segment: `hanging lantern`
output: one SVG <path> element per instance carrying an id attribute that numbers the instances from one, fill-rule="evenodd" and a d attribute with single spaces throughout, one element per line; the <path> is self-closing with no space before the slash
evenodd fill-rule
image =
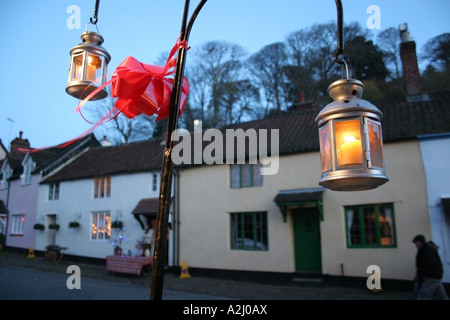
<path id="1" fill-rule="evenodd" d="M 328 91 L 333 101 L 320 111 L 316 119 L 319 129 L 321 166 L 322 175 L 319 184 L 324 187 L 337 191 L 356 191 L 373 189 L 385 183 L 389 180 L 385 174 L 381 125 L 382 112 L 368 101 L 361 99 L 364 87 L 363 83 L 358 80 L 346 78 L 336 81 L 329 86 Z"/>
<path id="2" fill-rule="evenodd" d="M 107 65 L 112 57 L 109 54 L 101 45 L 104 40 L 102 36 L 95 32 L 90 31 L 86 31 L 81 35 L 82 43 L 72 48 L 70 52 L 70 62 L 68 78 L 68 84 L 66 88 L 67 93 L 78 99 L 83 99 L 99 87 L 106 82 L 107 74 Z M 102 99 L 106 97 L 107 93 L 105 89 L 102 89 L 91 98 L 92 101 Z"/>

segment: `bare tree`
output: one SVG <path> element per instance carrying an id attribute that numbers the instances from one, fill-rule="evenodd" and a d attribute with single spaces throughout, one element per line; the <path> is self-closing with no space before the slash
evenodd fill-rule
<path id="1" fill-rule="evenodd" d="M 386 66 L 393 66 L 393 73 L 391 69 L 391 74 L 394 74 L 394 77 L 398 79 L 401 77 L 400 70 L 400 64 L 399 49 L 400 37 L 398 29 L 393 27 L 389 27 L 391 28 L 386 29 L 378 34 L 376 43 L 380 48 L 382 50 Z"/>
<path id="2" fill-rule="evenodd" d="M 429 66 L 430 65 L 437 70 L 442 71 L 450 71 L 450 33 L 444 33 L 429 40 L 424 46 L 421 54 L 421 58 L 429 62 Z"/>
<path id="3" fill-rule="evenodd" d="M 130 142 L 148 139 L 152 137 L 155 126 L 155 116 L 149 117 L 145 115 L 140 115 L 134 118 L 130 119 L 120 113 L 116 115 L 114 110 L 113 114 L 100 126 L 96 130 L 97 135 L 106 136 L 114 145 L 125 144 Z M 114 108 L 115 99 L 108 95 L 108 97 L 103 100 L 96 101 L 94 106 L 89 108 L 88 114 L 97 122 L 111 112 Z"/>
<path id="4" fill-rule="evenodd" d="M 230 85 L 243 80 L 242 73 L 242 60 L 248 54 L 241 46 L 223 41 L 212 41 L 203 44 L 195 50 L 192 49 L 191 56 L 193 60 L 192 67 L 187 70 L 186 75 L 190 82 L 191 86 L 191 91 L 189 95 L 190 102 L 188 108 L 188 114 L 200 116 L 204 127 L 217 127 L 228 123 L 234 118 L 230 116 L 229 106 L 224 96 L 229 94 Z"/>
<path id="5" fill-rule="evenodd" d="M 266 100 L 265 114 L 267 115 L 270 109 L 274 110 L 278 112 L 285 110 L 287 105 L 286 100 L 287 94 L 286 79 L 284 74 L 284 70 L 288 61 L 286 49 L 286 44 L 279 42 L 264 47 L 258 52 L 251 56 L 248 61 L 248 67 L 253 76 L 253 80 L 257 83 L 264 94 L 265 102 Z"/>

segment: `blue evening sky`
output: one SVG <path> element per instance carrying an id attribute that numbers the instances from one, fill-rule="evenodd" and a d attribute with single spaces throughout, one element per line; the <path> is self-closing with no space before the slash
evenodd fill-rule
<path id="1" fill-rule="evenodd" d="M 80 36 L 94 11 L 95 0 L 0 0 L 0 37 L 2 44 L 0 51 L 0 138 L 5 146 L 22 131 L 34 148 L 57 145 L 76 137 L 92 127 L 74 110 L 79 101 L 65 93 L 70 49 L 81 42 Z M 196 46 L 208 41 L 223 40 L 242 45 L 250 54 L 255 53 L 267 45 L 284 40 L 289 33 L 312 26 L 317 23 L 326 23 L 336 20 L 335 0 L 208 0 L 197 18 L 191 33 L 189 44 L 194 51 Z M 97 27 L 105 40 L 103 47 L 113 56 L 108 68 L 108 80 L 112 71 L 129 55 L 144 63 L 156 64 L 157 59 L 171 49 L 180 32 L 184 0 L 101 0 Z M 407 22 L 412 40 L 416 41 L 419 54 L 427 40 L 446 32 L 450 32 L 450 0 L 343 0 L 345 23 L 356 22 L 367 29 L 367 21 L 372 13 L 367 13 L 367 8 L 373 4 L 380 8 L 380 29 L 369 29 L 374 41 L 379 31 Z M 66 11 L 71 4 L 80 7 L 80 29 L 70 29 L 66 24 L 71 14 Z M 191 13 L 199 2 L 191 1 Z"/>

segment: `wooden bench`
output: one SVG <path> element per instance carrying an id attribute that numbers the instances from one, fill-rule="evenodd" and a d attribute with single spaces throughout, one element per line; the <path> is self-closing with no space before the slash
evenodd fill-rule
<path id="1" fill-rule="evenodd" d="M 148 265 L 152 265 L 153 259 L 152 257 L 129 256 L 115 255 L 111 255 L 106 257 L 106 270 L 109 271 L 114 272 L 131 274 L 140 275 L 143 267 Z"/>

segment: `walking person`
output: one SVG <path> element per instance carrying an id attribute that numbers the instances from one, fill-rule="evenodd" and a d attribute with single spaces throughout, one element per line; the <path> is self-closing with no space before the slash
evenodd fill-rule
<path id="1" fill-rule="evenodd" d="M 438 246 L 431 241 L 426 242 L 424 235 L 418 235 L 412 240 L 417 248 L 416 261 L 417 275 L 420 287 L 417 293 L 417 300 L 428 300 L 433 299 L 448 300 L 448 297 L 442 282 L 443 272 L 443 266 L 438 253 Z"/>

